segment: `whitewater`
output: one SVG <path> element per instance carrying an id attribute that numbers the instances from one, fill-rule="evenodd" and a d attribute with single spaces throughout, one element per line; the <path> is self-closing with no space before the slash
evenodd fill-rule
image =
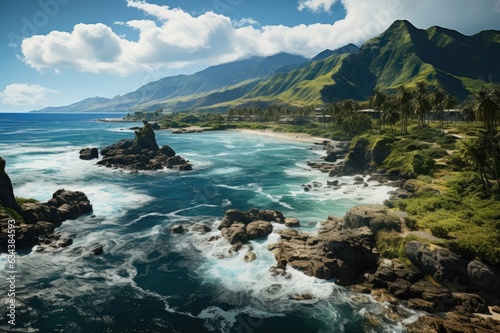
<path id="1" fill-rule="evenodd" d="M 83 191 L 93 204 L 93 213 L 65 222 L 56 231 L 71 236 L 74 244 L 51 253 L 19 252 L 17 260 L 17 309 L 16 332 L 380 332 L 402 332 L 404 322 L 393 322 L 383 314 L 387 304 L 375 302 L 370 296 L 354 293 L 329 281 L 315 279 L 288 267 L 289 277 L 272 276 L 269 268 L 275 264 L 273 254 L 267 250 L 268 244 L 276 242 L 279 236 L 273 233 L 267 238 L 249 242 L 258 259 L 250 263 L 243 262 L 244 252 L 228 257 L 229 243 L 223 239 L 207 242 L 210 237 L 220 235 L 217 227 L 227 209 L 247 210 L 252 208 L 281 210 L 287 217 L 299 218 L 302 226 L 300 230 L 314 233 L 329 215 L 342 216 L 354 205 L 379 203 L 388 198 L 389 187 L 370 182 L 368 186 L 355 184 L 354 177 L 337 178 L 343 186 L 336 190 L 327 187 L 328 175 L 307 167 L 307 161 L 319 162 L 324 154 L 320 146 L 237 132 L 213 132 L 173 134 L 169 131 L 156 131 L 159 146 L 167 144 L 193 164 L 193 171 L 148 171 L 133 173 L 96 166 L 95 161 L 79 160 L 79 150 L 88 147 L 103 148 L 119 140 L 133 137 L 133 123 L 102 123 L 94 120 L 112 116 L 85 114 L 0 114 L 0 154 L 7 162 L 6 170 L 12 180 L 16 196 L 46 201 L 60 188 Z M 171 225 L 201 223 L 211 228 L 211 232 L 202 234 L 190 231 L 179 236 L 170 232 Z M 0 290 L 5 290 L 6 254 L 0 256 Z M 382 325 L 378 327 L 368 326 L 365 317 L 368 312 L 377 316 Z M 1 308 L 0 330 L 12 330 L 5 319 L 6 307 Z M 104 254 L 92 256 L 89 251 L 95 244 L 103 245 Z M 297 294 L 312 294 L 313 299 L 299 301 L 292 298 Z M 303 186 L 314 182 L 323 184 L 305 192 Z M 415 313 L 408 310 L 408 321 L 414 320 Z M 274 224 L 275 230 L 286 227 Z"/>

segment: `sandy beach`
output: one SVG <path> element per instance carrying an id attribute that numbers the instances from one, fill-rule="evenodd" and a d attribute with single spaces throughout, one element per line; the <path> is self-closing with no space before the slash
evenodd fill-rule
<path id="1" fill-rule="evenodd" d="M 319 137 L 314 137 L 308 134 L 304 133 L 296 133 L 278 132 L 274 132 L 270 130 L 263 130 L 241 129 L 232 129 L 228 131 L 234 131 L 242 133 L 271 137 L 284 140 L 300 142 L 309 143 L 320 143 L 326 140 L 331 141 L 331 140 Z"/>

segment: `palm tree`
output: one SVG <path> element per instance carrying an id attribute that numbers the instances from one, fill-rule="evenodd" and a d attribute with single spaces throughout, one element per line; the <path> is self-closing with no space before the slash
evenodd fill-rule
<path id="1" fill-rule="evenodd" d="M 487 157 L 485 150 L 480 144 L 478 139 L 466 138 L 458 142 L 458 148 L 459 154 L 464 163 L 472 167 L 473 169 L 478 171 L 484 188 L 486 190 L 490 188 L 490 186 L 487 175 L 486 171 Z"/>
<path id="2" fill-rule="evenodd" d="M 387 96 L 379 90 L 381 89 L 377 87 L 374 91 L 375 94 L 372 97 L 371 102 L 374 108 L 378 111 L 379 115 L 379 132 L 383 131 L 382 130 L 382 115 L 385 104 L 387 100 Z"/>
<path id="3" fill-rule="evenodd" d="M 461 111 L 461 115 L 463 119 L 467 122 L 471 122 L 475 120 L 474 107 L 473 103 L 469 101 L 462 107 Z"/>
<path id="4" fill-rule="evenodd" d="M 427 85 L 424 81 L 420 81 L 416 83 L 416 87 L 417 87 L 415 96 L 413 102 L 413 107 L 414 111 L 418 118 L 419 126 L 424 127 L 425 125 L 425 117 L 428 113 L 431 107 L 428 97 Z"/>
<path id="5" fill-rule="evenodd" d="M 445 98 L 443 102 L 443 107 L 444 105 L 445 110 L 449 112 L 450 109 L 454 109 L 458 103 L 458 102 L 457 98 L 449 93 L 446 93 Z M 456 117 L 455 120 L 456 122 Z"/>
<path id="6" fill-rule="evenodd" d="M 384 122 L 388 124 L 392 127 L 393 129 L 395 125 L 400 119 L 400 114 L 397 109 L 397 106 L 393 103 L 386 103 L 386 105 L 385 110 L 383 114 L 383 118 Z"/>
<path id="7" fill-rule="evenodd" d="M 475 103 L 474 112 L 477 120 L 483 121 L 486 129 L 490 133 L 494 133 L 496 129 L 499 117 L 500 117 L 499 106 L 495 100 L 494 93 L 483 88 L 476 92 L 474 96 L 476 104 Z"/>
<path id="8" fill-rule="evenodd" d="M 442 88 L 441 86 L 437 86 L 435 90 L 432 93 L 430 97 L 430 101 L 435 110 L 439 116 L 441 120 L 441 131 L 444 131 L 444 107 L 443 103 L 445 99 L 446 93 Z"/>
<path id="9" fill-rule="evenodd" d="M 397 100 L 400 106 L 401 110 L 401 114 L 402 134 L 406 134 L 409 132 L 407 131 L 408 125 L 408 120 L 411 113 L 411 104 L 413 97 L 413 96 L 410 90 L 406 87 L 402 85 L 398 87 L 398 91 Z"/>

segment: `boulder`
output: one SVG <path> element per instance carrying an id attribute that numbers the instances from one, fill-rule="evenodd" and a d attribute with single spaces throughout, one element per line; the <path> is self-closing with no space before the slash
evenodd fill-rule
<path id="1" fill-rule="evenodd" d="M 85 148 L 81 150 L 80 150 L 79 154 L 80 154 L 79 158 L 85 160 L 89 160 L 96 159 L 99 157 L 99 153 L 97 148 Z"/>
<path id="2" fill-rule="evenodd" d="M 325 162 L 336 162 L 338 158 L 337 155 L 338 154 L 334 151 L 330 151 L 332 152 L 328 152 L 324 159 Z"/>
<path id="3" fill-rule="evenodd" d="M 249 252 L 245 255 L 244 260 L 246 262 L 251 262 L 257 259 L 256 254 L 252 252 Z"/>
<path id="4" fill-rule="evenodd" d="M 285 225 L 288 227 L 300 227 L 300 221 L 298 219 L 292 218 L 286 218 L 285 221 Z"/>
<path id="5" fill-rule="evenodd" d="M 271 233 L 273 229 L 273 227 L 271 223 L 266 221 L 254 221 L 246 225 L 246 233 L 249 241 L 250 240 L 265 237 Z"/>
<path id="6" fill-rule="evenodd" d="M 409 241 L 406 246 L 406 254 L 412 263 L 421 270 L 424 275 L 430 275 L 438 281 L 453 281 L 457 278 L 461 281 L 466 282 L 467 272 L 467 260 L 448 249 L 426 243 L 415 241 Z"/>
<path id="7" fill-rule="evenodd" d="M 228 240 L 230 244 L 235 244 L 239 242 L 242 243 L 246 243 L 248 240 L 248 236 L 246 232 L 246 227 L 244 223 L 233 223 L 230 227 L 221 229 L 221 233 L 224 238 Z"/>
<path id="8" fill-rule="evenodd" d="M 344 218 L 344 227 L 354 229 L 352 228 L 369 227 L 375 234 L 381 230 L 393 230 L 399 232 L 401 231 L 401 219 L 393 213 L 387 210 L 385 206 L 381 205 L 365 205 L 361 206 L 356 206 L 350 209 L 346 214 Z"/>
<path id="9" fill-rule="evenodd" d="M 471 284 L 480 288 L 487 292 L 494 294 L 500 297 L 500 273 L 497 269 L 493 268 L 478 260 L 471 260 L 467 265 L 467 277 Z"/>

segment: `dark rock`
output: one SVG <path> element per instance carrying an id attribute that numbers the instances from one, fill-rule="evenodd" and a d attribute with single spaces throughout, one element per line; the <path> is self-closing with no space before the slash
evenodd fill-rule
<path id="1" fill-rule="evenodd" d="M 80 150 L 79 154 L 80 154 L 79 158 L 85 160 L 89 160 L 96 159 L 99 157 L 99 153 L 97 148 L 85 148 L 81 150 Z"/>
<path id="2" fill-rule="evenodd" d="M 195 223 L 195 224 L 191 226 L 190 230 L 195 232 L 204 233 L 208 233 L 208 232 L 212 231 L 212 229 L 204 224 L 202 223 Z"/>
<path id="3" fill-rule="evenodd" d="M 7 174 L 5 170 L 6 165 L 6 161 L 0 156 L 0 204 L 5 207 L 12 209 L 18 214 L 22 214 L 22 210 L 15 198 L 13 187 L 10 178 Z"/>
<path id="4" fill-rule="evenodd" d="M 415 241 L 407 242 L 406 249 L 406 254 L 410 261 L 421 270 L 424 275 L 430 275 L 438 281 L 453 281 L 457 278 L 465 280 L 467 276 L 467 260 L 451 251 L 445 248 L 425 243 Z"/>
<path id="5" fill-rule="evenodd" d="M 91 254 L 95 256 L 100 255 L 104 252 L 103 251 L 104 246 L 100 244 L 94 244 L 91 248 L 90 250 Z"/>
<path id="6" fill-rule="evenodd" d="M 487 292 L 500 296 L 500 272 L 494 268 L 487 265 L 478 260 L 473 260 L 468 263 L 467 268 L 467 276 L 471 284 L 480 288 Z"/>
<path id="7" fill-rule="evenodd" d="M 173 149 L 168 146 L 158 147 L 152 125 L 145 121 L 141 130 L 135 131 L 135 136 L 134 140 L 122 140 L 117 143 L 102 149 L 101 153 L 104 157 L 97 164 L 109 167 L 115 167 L 134 171 L 141 170 L 156 170 L 165 168 L 174 169 L 182 171 L 192 170 L 192 165 L 185 159 L 177 155 Z"/>
<path id="8" fill-rule="evenodd" d="M 337 155 L 338 154 L 334 151 L 332 151 L 328 153 L 327 154 L 324 159 L 325 162 L 336 162 L 338 158 Z"/>
<path id="9" fill-rule="evenodd" d="M 169 228 L 171 233 L 176 234 L 180 234 L 184 233 L 185 230 L 183 226 L 184 225 L 178 224 L 175 225 Z"/>

